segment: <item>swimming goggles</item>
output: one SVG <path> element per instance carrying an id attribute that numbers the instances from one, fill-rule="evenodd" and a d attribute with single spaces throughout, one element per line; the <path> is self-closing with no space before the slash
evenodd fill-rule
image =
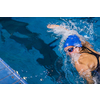
<path id="1" fill-rule="evenodd" d="M 66 52 L 65 50 L 66 54 L 68 52 L 73 52 L 74 48 L 77 48 L 75 47 L 71 47 L 73 48 L 69 48 Z"/>

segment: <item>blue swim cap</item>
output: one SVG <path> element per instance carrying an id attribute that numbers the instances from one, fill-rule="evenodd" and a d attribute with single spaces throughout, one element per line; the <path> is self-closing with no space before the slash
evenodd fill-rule
<path id="1" fill-rule="evenodd" d="M 81 41 L 80 40 L 78 36 L 76 35 L 72 35 L 68 36 L 68 37 L 65 42 L 64 44 L 64 48 L 70 46 L 82 47 Z"/>

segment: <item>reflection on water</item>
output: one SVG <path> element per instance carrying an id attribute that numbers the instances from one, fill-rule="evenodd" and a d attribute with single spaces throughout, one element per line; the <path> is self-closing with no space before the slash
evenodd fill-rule
<path id="1" fill-rule="evenodd" d="M 65 37 L 62 42 L 62 39 L 59 34 L 64 34 L 62 33 L 66 32 L 60 29 L 56 29 L 53 31 L 59 35 L 56 36 L 51 32 L 48 33 L 46 26 L 50 23 L 57 23 L 61 25 L 65 25 L 63 26 L 68 29 L 73 29 L 78 32 L 84 37 L 91 43 L 95 43 L 100 39 L 96 38 L 100 35 L 98 33 L 98 35 L 94 32 L 95 30 L 93 26 L 97 27 L 99 19 L 100 18 L 48 18 L 50 17 L 46 18 L 45 17 L 41 18 L 36 17 L 24 18 L 21 17 L 17 18 L 0 18 L 0 57 L 6 61 L 10 66 L 20 74 L 20 76 L 24 78 L 27 82 L 31 84 L 36 83 L 43 84 L 43 83 L 47 84 L 58 83 L 81 83 L 85 83 L 85 79 L 84 81 L 81 77 L 80 78 L 76 70 L 70 62 L 70 57 L 69 59 L 68 57 L 66 62 L 64 62 L 66 57 L 63 51 L 62 46 Z M 86 38 L 86 37 L 90 37 L 91 38 Z M 93 47 L 96 48 L 97 46 Z"/>

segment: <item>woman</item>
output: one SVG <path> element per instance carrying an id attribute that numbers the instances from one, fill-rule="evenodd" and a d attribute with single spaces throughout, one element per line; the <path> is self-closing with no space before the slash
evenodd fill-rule
<path id="1" fill-rule="evenodd" d="M 79 72 L 80 76 L 81 76 L 86 79 L 88 84 L 94 84 L 95 82 L 93 77 L 97 76 L 96 77 L 99 82 L 100 80 L 100 57 L 99 53 L 92 49 L 91 46 L 93 45 L 90 45 L 86 40 L 85 42 L 81 41 L 79 37 L 75 34 L 71 34 L 73 35 L 69 35 L 66 40 L 63 47 L 64 47 L 64 51 L 65 51 L 67 56 L 68 54 L 72 59 L 74 61 L 74 65 L 77 71 Z M 64 28 L 58 25 L 49 25 L 46 27 L 52 29 L 57 27 Z M 78 58 L 79 59 L 75 59 L 76 55 Z"/>

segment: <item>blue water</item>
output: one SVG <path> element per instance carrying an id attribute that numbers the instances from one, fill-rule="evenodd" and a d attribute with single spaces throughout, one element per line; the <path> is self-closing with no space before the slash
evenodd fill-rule
<path id="1" fill-rule="evenodd" d="M 67 56 L 67 62 L 66 66 L 64 62 L 65 60 L 63 52 L 62 54 L 59 48 L 61 40 L 59 36 L 57 36 L 52 32 L 48 32 L 47 25 L 50 24 L 59 24 L 57 25 L 65 24 L 69 30 L 73 29 L 76 30 L 79 34 L 86 38 L 86 40 L 92 44 L 94 49 L 99 52 L 100 52 L 100 45 L 99 47 L 100 38 L 99 40 L 100 34 L 100 18 L 96 17 L 91 17 L 87 18 L 83 17 L 82 18 L 76 17 L 17 17 L 11 18 L 5 17 L 7 18 L 0 18 L 0 56 L 5 62 L 9 64 L 11 68 L 12 68 L 19 73 L 19 75 L 27 81 L 27 83 L 32 84 L 80 84 L 84 84 L 87 82 L 81 77 L 80 77 L 78 73 L 71 63 L 69 58 Z"/>

